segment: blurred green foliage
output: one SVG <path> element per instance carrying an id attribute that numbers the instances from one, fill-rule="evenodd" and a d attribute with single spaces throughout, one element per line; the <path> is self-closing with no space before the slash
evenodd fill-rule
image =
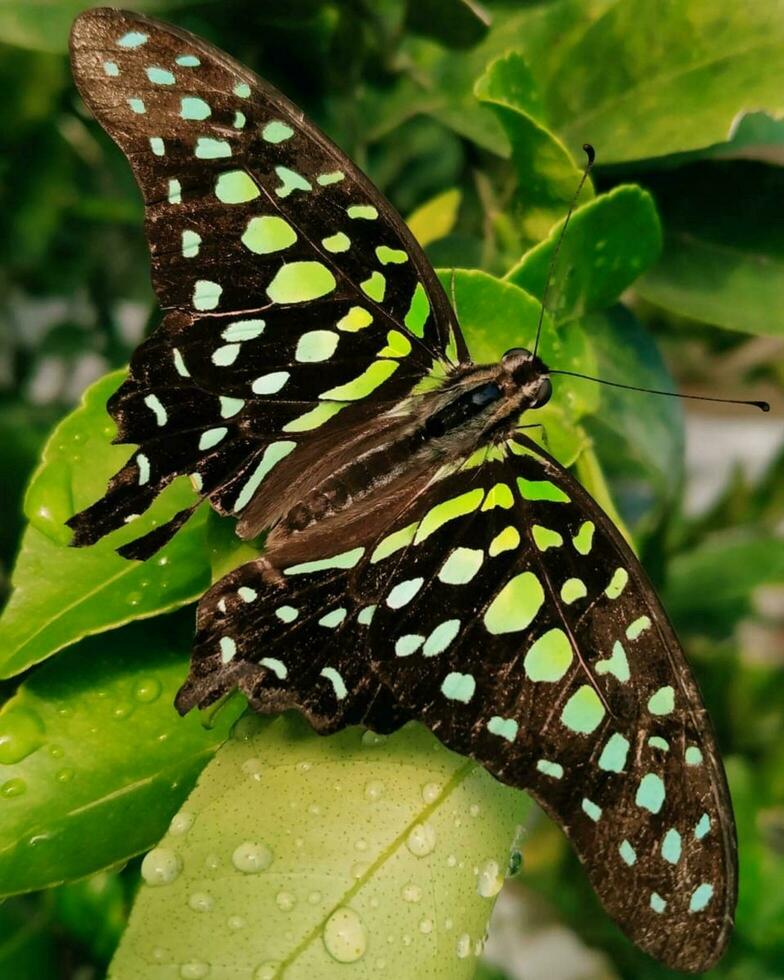
<path id="1" fill-rule="evenodd" d="M 531 330 L 556 229 L 577 186 L 584 140 L 596 144 L 599 162 L 571 226 L 547 301 L 546 340 L 558 362 L 626 383 L 731 396 L 768 397 L 779 424 L 784 410 L 784 123 L 784 11 L 776 1 L 690 0 L 662 5 L 639 0 L 227 0 L 149 0 L 126 4 L 170 19 L 219 45 L 278 85 L 339 143 L 409 219 L 436 265 L 456 273 L 458 307 L 477 359 L 494 357 Z M 31 892 L 0 905 L 0 975 L 17 978 L 101 976 L 122 931 L 139 873 L 134 855 L 158 839 L 233 717 L 234 705 L 206 732 L 164 711 L 187 659 L 190 609 L 142 626 L 125 624 L 141 615 L 158 616 L 196 597 L 214 568 L 231 567 L 243 554 L 217 519 L 204 515 L 173 541 L 172 565 L 127 572 L 109 547 L 79 557 L 63 548 L 62 519 L 97 493 L 116 463 L 101 405 L 117 378 L 103 378 L 41 451 L 47 434 L 98 376 L 122 366 L 156 316 L 148 274 L 140 200 L 124 159 L 84 110 L 71 83 L 65 51 L 70 20 L 86 4 L 73 0 L 0 3 L 0 221 L 0 438 L 3 447 L 0 587 L 6 594 L 20 541 L 12 595 L 0 631 L 4 706 L 0 715 L 0 885 L 4 894 Z M 727 764 L 739 824 L 741 884 L 735 939 L 712 976 L 729 980 L 775 980 L 784 974 L 784 776 L 784 453 L 753 479 L 738 468 L 699 514 L 684 507 L 684 417 L 681 403 L 577 383 L 560 386 L 546 420 L 552 447 L 627 528 L 663 596 L 697 673 Z M 579 975 L 661 979 L 672 974 L 633 949 L 601 910 L 559 833 L 541 816 L 528 826 L 523 872 L 511 885 L 537 913 L 519 924 L 521 951 L 556 920 L 607 957 Z M 172 734 L 153 751 L 126 741 L 128 706 L 139 724 Z M 744 425 L 749 443 L 763 432 L 756 417 L 726 414 L 726 426 Z M 480 975 L 498 980 L 519 975 L 508 961 L 481 965 Z M 92 440 L 96 466 L 86 469 L 72 440 Z M 126 780 L 141 784 L 118 806 L 111 803 Z M 68 814 L 97 805 L 95 824 Z M 47 717 L 46 741 L 32 719 Z"/>

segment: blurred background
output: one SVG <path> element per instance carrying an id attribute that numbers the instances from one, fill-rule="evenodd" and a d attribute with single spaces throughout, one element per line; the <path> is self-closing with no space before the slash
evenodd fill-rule
<path id="1" fill-rule="evenodd" d="M 709 975 L 746 980 L 784 978 L 784 375 L 784 122 L 784 8 L 775 1 L 687 0 L 656 5 L 633 0 L 483 0 L 150 0 L 128 6 L 162 16 L 213 41 L 275 83 L 342 146 L 411 222 L 438 267 L 479 268 L 501 276 L 564 215 L 561 201 L 545 201 L 532 177 L 548 158 L 527 162 L 493 112 L 474 98 L 473 86 L 493 59 L 512 50 L 524 56 L 530 85 L 519 97 L 550 144 L 578 154 L 583 139 L 597 145 L 596 190 L 634 182 L 653 194 L 663 231 L 661 255 L 605 317 L 620 323 L 638 362 L 649 365 L 654 380 L 692 393 L 770 400 L 771 413 L 603 391 L 599 412 L 584 421 L 615 502 L 683 640 L 708 704 L 728 769 L 740 835 L 741 889 L 737 930 L 726 959 Z M 89 117 L 72 86 L 66 54 L 68 28 L 84 2 L 5 0 L 0 6 L 0 416 L 1 465 L 0 592 L 5 598 L 21 530 L 23 490 L 48 432 L 96 377 L 122 365 L 157 317 L 149 279 L 140 200 L 125 160 Z M 522 868 L 503 890 L 479 976 L 487 980 L 595 980 L 618 977 L 657 978 L 675 975 L 635 951 L 603 914 L 560 833 L 541 816 L 524 828 Z M 135 866 L 0 905 L 0 977 L 101 977 L 124 923 L 137 875 Z M 623 347 L 616 344 L 599 356 L 603 376 L 626 382 Z"/>

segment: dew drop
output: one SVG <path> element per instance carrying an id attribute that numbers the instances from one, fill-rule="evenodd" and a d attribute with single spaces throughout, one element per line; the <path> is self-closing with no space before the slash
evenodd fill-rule
<path id="1" fill-rule="evenodd" d="M 307 761 L 303 761 L 298 763 L 296 767 L 299 771 L 304 772 L 308 772 L 312 767 L 312 763 Z"/>
<path id="2" fill-rule="evenodd" d="M 261 760 L 255 757 L 243 761 L 241 768 L 242 772 L 254 781 L 260 781 L 262 777 L 263 766 Z"/>
<path id="3" fill-rule="evenodd" d="M 447 859 L 447 865 L 450 867 L 455 867 L 457 864 L 457 858 L 453 855 L 449 855 Z"/>
<path id="4" fill-rule="evenodd" d="M 422 799 L 426 804 L 430 804 L 434 803 L 441 793 L 443 788 L 441 784 L 436 782 L 427 782 L 422 789 Z"/>
<path id="5" fill-rule="evenodd" d="M 253 975 L 254 980 L 274 980 L 278 976 L 279 970 L 281 965 L 279 961 L 266 961 L 257 968 Z"/>
<path id="6" fill-rule="evenodd" d="M 64 757 L 64 750 L 61 745 L 53 744 L 49 746 L 48 751 L 52 758 L 58 759 Z"/>
<path id="7" fill-rule="evenodd" d="M 207 855 L 205 859 L 205 867 L 209 870 L 217 870 L 220 866 L 220 858 L 216 854 L 212 853 Z"/>
<path id="8" fill-rule="evenodd" d="M 364 747 L 376 747 L 386 743 L 387 736 L 367 730 L 362 734 L 361 742 Z"/>
<path id="9" fill-rule="evenodd" d="M 475 803 L 470 805 L 469 812 L 470 816 L 474 817 L 478 817 L 480 813 L 480 808 L 479 804 Z"/>
<path id="10" fill-rule="evenodd" d="M 191 909 L 198 912 L 208 912 L 212 910 L 214 906 L 214 900 L 210 895 L 204 892 L 193 892 L 188 899 L 188 904 Z"/>
<path id="11" fill-rule="evenodd" d="M 202 980 L 207 977 L 210 971 L 210 967 L 207 963 L 199 961 L 192 961 L 187 963 L 182 964 L 179 971 L 180 977 L 184 980 Z"/>
<path id="12" fill-rule="evenodd" d="M 242 928 L 246 925 L 246 921 L 243 917 L 236 915 L 231 915 L 227 920 L 227 924 L 230 929 L 234 930 L 238 930 Z"/>
<path id="13" fill-rule="evenodd" d="M 316 804 L 311 804 L 308 808 L 308 812 L 312 815 L 317 816 L 321 815 L 321 807 Z"/>
<path id="14" fill-rule="evenodd" d="M 276 903 L 279 909 L 283 911 L 291 911 L 296 903 L 296 897 L 288 891 L 281 891 L 276 896 Z"/>
<path id="15" fill-rule="evenodd" d="M 487 898 L 491 898 L 498 894 L 503 886 L 504 879 L 500 872 L 499 866 L 497 862 L 493 860 L 489 860 L 483 864 L 478 873 L 476 889 L 478 894 L 482 897 Z"/>
<path id="16" fill-rule="evenodd" d="M 317 905 L 321 902 L 322 898 L 322 894 L 318 891 L 314 891 L 308 895 L 308 899 L 309 904 L 313 905 Z"/>
<path id="17" fill-rule="evenodd" d="M 365 787 L 365 797 L 371 801 L 376 801 L 382 798 L 385 788 L 383 782 L 376 780 L 372 780 L 367 783 Z"/>
<path id="18" fill-rule="evenodd" d="M 419 823 L 414 826 L 409 833 L 406 842 L 407 847 L 412 854 L 418 857 L 424 857 L 432 853 L 436 845 L 436 833 L 434 828 L 428 823 Z"/>
<path id="19" fill-rule="evenodd" d="M 20 706 L 8 710 L 0 719 L 0 763 L 4 765 L 10 765 L 20 762 L 43 744 L 45 732 L 44 725 L 39 716 L 32 710 Z"/>
<path id="20" fill-rule="evenodd" d="M 75 773 L 72 768 L 64 768 L 57 771 L 56 776 L 57 781 L 63 783 L 70 782 L 73 777 Z"/>
<path id="21" fill-rule="evenodd" d="M 471 952 L 471 937 L 467 934 L 464 933 L 458 937 L 456 944 L 456 954 L 458 958 L 463 959 L 467 958 Z"/>
<path id="22" fill-rule="evenodd" d="M 138 606 L 142 599 L 142 594 L 137 591 L 132 591 L 127 594 L 126 599 L 127 604 L 133 607 Z"/>
<path id="23" fill-rule="evenodd" d="M 323 939 L 326 950 L 336 961 L 343 963 L 357 962 L 364 954 L 367 946 L 367 937 L 364 925 L 358 914 L 353 909 L 342 907 L 335 910 L 326 922 L 323 932 Z"/>
<path id="24" fill-rule="evenodd" d="M 273 858 L 272 852 L 264 843 L 244 842 L 235 849 L 232 855 L 232 862 L 237 870 L 247 874 L 256 873 L 266 870 L 272 862 Z"/>
<path id="25" fill-rule="evenodd" d="M 167 953 L 165 949 L 161 947 L 155 947 L 152 951 L 152 957 L 155 962 L 161 963 L 169 958 Z"/>
<path id="26" fill-rule="evenodd" d="M 134 706 L 126 701 L 113 706 L 112 713 L 113 717 L 120 720 L 128 717 L 134 712 Z"/>
<path id="27" fill-rule="evenodd" d="M 402 890 L 401 894 L 404 901 L 411 903 L 418 903 L 421 899 L 421 890 L 415 883 L 408 883 Z"/>
<path id="28" fill-rule="evenodd" d="M 433 932 L 433 923 L 431 919 L 427 918 L 421 920 L 419 924 L 419 929 L 422 934 L 427 935 Z"/>
<path id="29" fill-rule="evenodd" d="M 357 862 L 352 865 L 351 870 L 351 874 L 354 879 L 357 880 L 361 879 L 367 872 L 369 865 L 363 862 Z"/>
<path id="30" fill-rule="evenodd" d="M 192 813 L 185 811 L 181 811 L 173 816 L 169 825 L 169 833 L 176 835 L 183 835 L 187 833 L 193 825 L 195 818 Z"/>
<path id="31" fill-rule="evenodd" d="M 161 692 L 162 688 L 161 682 L 155 677 L 145 677 L 138 682 L 134 690 L 134 696 L 136 700 L 142 703 L 152 703 L 158 698 Z"/>
<path id="32" fill-rule="evenodd" d="M 369 845 L 366 839 L 361 838 L 356 841 L 354 846 L 356 850 L 362 852 L 367 851 Z"/>
<path id="33" fill-rule="evenodd" d="M 182 870 L 181 860 L 173 850 L 166 848 L 154 848 L 145 855 L 141 867 L 141 874 L 146 883 L 153 886 L 167 885 L 174 881 Z"/>
<path id="34" fill-rule="evenodd" d="M 402 942 L 404 946 L 409 947 L 412 945 L 413 940 L 411 936 L 407 934 L 402 936 Z"/>
<path id="35" fill-rule="evenodd" d="M 0 789 L 0 794 L 6 798 L 11 798 L 23 795 L 26 791 L 27 786 L 24 780 L 20 778 L 13 778 L 3 783 Z"/>

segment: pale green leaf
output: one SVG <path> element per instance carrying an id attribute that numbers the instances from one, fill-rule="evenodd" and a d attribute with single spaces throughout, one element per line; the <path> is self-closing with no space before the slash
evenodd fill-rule
<path id="1" fill-rule="evenodd" d="M 495 897 L 502 885 L 518 825 L 531 805 L 526 796 L 493 780 L 482 768 L 444 749 L 427 731 L 413 723 L 387 739 L 353 728 L 327 738 L 315 736 L 298 716 L 288 715 L 269 723 L 249 714 L 237 723 L 234 736 L 209 764 L 169 832 L 141 866 L 146 883 L 140 891 L 123 941 L 110 969 L 111 980 L 157 980 L 178 976 L 209 976 L 210 980 L 283 976 L 288 980 L 324 980 L 349 974 L 359 980 L 381 976 L 465 980 L 473 976 Z"/>

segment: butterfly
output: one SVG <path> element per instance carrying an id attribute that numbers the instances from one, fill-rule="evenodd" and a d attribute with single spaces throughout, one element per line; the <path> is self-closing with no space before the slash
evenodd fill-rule
<path id="1" fill-rule="evenodd" d="M 498 779 L 528 791 L 566 832 L 605 908 L 637 945 L 673 968 L 699 972 L 717 961 L 729 940 L 736 897 L 736 845 L 731 803 L 711 727 L 678 641 L 641 566 L 617 529 L 575 479 L 520 424 L 553 395 L 548 367 L 526 348 L 510 349 L 496 365 L 473 364 L 446 291 L 406 225 L 365 175 L 280 92 L 212 46 L 185 32 L 136 14 L 94 8 L 75 20 L 70 46 L 75 80 L 88 107 L 127 156 L 144 197 L 153 282 L 163 313 L 161 323 L 133 355 L 129 376 L 108 404 L 120 441 L 138 446 L 99 501 L 71 519 L 75 545 L 87 546 L 140 515 L 175 477 L 188 474 L 200 500 L 236 520 L 241 539 L 267 532 L 264 550 L 217 582 L 200 600 L 190 673 L 175 702 L 183 714 L 239 688 L 258 712 L 299 709 L 319 733 L 359 724 L 386 733 L 415 718 L 452 749 L 477 760 Z M 119 550 L 128 558 L 146 560 L 190 518 L 191 508 Z"/>

